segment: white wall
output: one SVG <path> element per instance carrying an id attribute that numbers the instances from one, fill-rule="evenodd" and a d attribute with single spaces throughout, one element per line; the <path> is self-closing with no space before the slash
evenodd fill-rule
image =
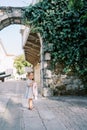
<path id="1" fill-rule="evenodd" d="M 9 69 L 10 70 L 12 71 L 14 69 L 13 64 L 14 60 L 14 56 L 8 56 L 2 46 L 4 45 L 1 43 L 0 44 L 0 72 L 6 71 L 7 69 L 7 73 Z M 1 41 L 0 40 L 0 42 L 1 42 Z"/>

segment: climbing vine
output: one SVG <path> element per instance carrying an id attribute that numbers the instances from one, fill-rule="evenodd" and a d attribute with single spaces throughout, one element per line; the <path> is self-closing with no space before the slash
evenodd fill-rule
<path id="1" fill-rule="evenodd" d="M 72 70 L 80 76 L 84 77 L 84 79 L 87 79 L 87 75 L 86 77 L 87 71 L 87 4 L 86 0 L 45 0 L 41 2 L 40 2 L 33 6 L 26 7 L 25 10 L 24 15 L 24 19 L 25 23 L 32 27 L 32 31 L 40 33 L 43 39 L 43 41 L 46 47 L 46 52 L 49 49 L 48 44 L 49 43 L 53 44 L 52 45 L 51 49 L 52 51 L 52 62 L 54 65 L 59 62 L 60 64 L 61 62 L 64 66 L 64 70 L 63 71 L 67 73 Z"/>

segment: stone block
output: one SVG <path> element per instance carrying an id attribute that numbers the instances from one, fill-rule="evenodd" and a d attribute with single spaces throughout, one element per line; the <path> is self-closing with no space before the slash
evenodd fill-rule
<path id="1" fill-rule="evenodd" d="M 78 84 L 73 84 L 72 89 L 78 89 Z"/>
<path id="2" fill-rule="evenodd" d="M 45 54 L 45 60 L 51 60 L 51 54 L 47 52 Z"/>
<path id="3" fill-rule="evenodd" d="M 84 87 L 84 85 L 80 85 L 80 89 L 83 89 Z"/>
<path id="4" fill-rule="evenodd" d="M 47 62 L 44 62 L 44 68 L 47 68 Z"/>
<path id="5" fill-rule="evenodd" d="M 65 79 L 67 76 L 68 75 L 61 75 L 61 79 Z"/>
<path id="6" fill-rule="evenodd" d="M 53 92 L 51 88 L 43 88 L 42 93 L 42 94 L 44 97 L 48 97 L 53 96 Z"/>
<path id="7" fill-rule="evenodd" d="M 80 85 L 81 83 L 80 79 L 76 79 L 72 82 L 75 84 L 76 84 Z"/>
<path id="8" fill-rule="evenodd" d="M 72 85 L 70 84 L 68 85 L 66 85 L 66 90 L 71 90 L 72 89 Z"/>
<path id="9" fill-rule="evenodd" d="M 45 72 L 44 77 L 47 78 L 51 78 L 52 77 L 52 73 L 51 70 L 46 69 L 45 71 L 44 69 L 44 74 Z"/>
<path id="10" fill-rule="evenodd" d="M 46 81 L 49 85 L 50 84 L 54 81 L 51 79 L 46 79 Z"/>
<path id="11" fill-rule="evenodd" d="M 62 79 L 63 84 L 70 84 L 71 83 L 71 79 Z"/>

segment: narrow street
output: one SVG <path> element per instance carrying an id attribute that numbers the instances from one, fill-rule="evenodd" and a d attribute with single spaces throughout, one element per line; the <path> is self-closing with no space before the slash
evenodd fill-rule
<path id="1" fill-rule="evenodd" d="M 27 109 L 27 102 L 25 98 L 24 100 L 25 86 L 25 82 L 23 81 L 8 81 L 10 82 L 1 83 L 0 81 L 0 130 L 87 130 L 87 97 L 73 97 L 69 96 L 65 97 L 64 96 L 60 97 L 56 97 L 44 98 L 39 97 L 38 100 L 34 101 L 34 104 L 35 108 L 31 111 Z"/>

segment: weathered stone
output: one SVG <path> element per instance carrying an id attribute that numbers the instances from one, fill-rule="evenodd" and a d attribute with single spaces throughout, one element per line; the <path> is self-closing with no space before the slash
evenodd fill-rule
<path id="1" fill-rule="evenodd" d="M 44 69 L 44 78 L 46 79 L 47 77 L 47 79 L 52 77 L 52 73 L 51 70 L 47 69 Z"/>
<path id="2" fill-rule="evenodd" d="M 50 77 L 49 79 L 45 79 L 48 84 L 51 84 L 52 83 L 52 79 Z"/>
<path id="3" fill-rule="evenodd" d="M 79 79 L 74 79 L 73 83 L 76 84 L 80 85 L 81 84 L 81 80 Z"/>
<path id="4" fill-rule="evenodd" d="M 77 77 L 76 76 L 72 76 L 64 75 L 61 73 L 62 74 L 54 75 L 53 74 L 52 79 L 53 81 L 51 86 L 53 86 L 53 90 L 57 93 L 61 93 L 60 94 L 62 93 L 63 94 L 68 92 L 68 95 L 70 90 L 70 94 L 76 91 L 76 92 L 80 91 L 80 85 L 82 90 L 84 87 L 81 80 Z"/>
<path id="5" fill-rule="evenodd" d="M 43 88 L 43 92 L 42 90 L 43 94 L 41 94 L 45 97 L 53 96 L 53 92 L 51 88 Z"/>
<path id="6" fill-rule="evenodd" d="M 80 85 L 80 89 L 83 89 L 84 87 L 84 85 Z"/>
<path id="7" fill-rule="evenodd" d="M 21 24 L 22 22 L 23 8 L 24 7 L 0 7 L 0 24 L 1 22 L 0 26 L 0 30 L 9 25 L 15 23 L 13 24 L 17 23 L 15 24 Z M 13 23 L 11 21 L 12 19 Z M 2 27 L 2 25 L 3 25 L 3 26 Z"/>
<path id="8" fill-rule="evenodd" d="M 67 75 L 61 75 L 61 79 L 63 79 L 67 78 Z"/>
<path id="9" fill-rule="evenodd" d="M 45 52 L 45 60 L 51 60 L 51 54 L 47 52 L 46 54 Z"/>
<path id="10" fill-rule="evenodd" d="M 47 68 L 48 65 L 46 61 L 44 63 L 44 68 Z"/>

